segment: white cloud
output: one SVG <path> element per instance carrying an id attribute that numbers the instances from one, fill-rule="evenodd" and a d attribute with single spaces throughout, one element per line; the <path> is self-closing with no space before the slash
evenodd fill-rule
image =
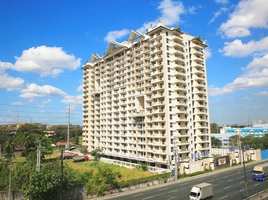
<path id="1" fill-rule="evenodd" d="M 227 0 L 215 0 L 216 3 L 225 4 L 229 3 L 229 1 Z"/>
<path id="2" fill-rule="evenodd" d="M 33 47 L 27 50 L 23 51 L 21 56 L 19 57 L 15 57 L 16 61 L 14 65 L 10 64 L 7 68 L 22 72 L 33 72 L 39 74 L 40 74 L 41 77 L 48 76 L 56 77 L 65 70 L 76 70 L 80 65 L 81 58 L 76 59 L 74 55 L 69 55 L 65 52 L 59 47 L 54 47 L 40 46 L 38 47 Z"/>
<path id="3" fill-rule="evenodd" d="M 223 87 L 222 88 L 211 86 L 210 86 L 209 90 L 209 94 L 212 96 L 221 95 L 231 93 L 237 90 L 251 89 L 256 88 L 267 87 L 268 85 L 268 63 L 267 65 L 268 53 L 261 58 L 256 58 L 250 63 L 248 65 L 245 69 L 244 67 L 243 73 L 232 82 L 227 84 Z"/>
<path id="4" fill-rule="evenodd" d="M 163 0 L 156 9 L 160 10 L 161 16 L 156 19 L 155 21 L 147 22 L 144 23 L 143 26 L 138 29 L 139 32 L 145 33 L 148 28 L 152 25 L 153 27 L 157 25 L 159 21 L 160 20 L 164 25 L 169 26 L 173 25 L 178 24 L 181 22 L 180 15 L 188 13 L 181 1 Z M 194 11 L 195 9 L 193 11 L 193 7 L 190 7 L 189 10 L 190 13 Z"/>
<path id="5" fill-rule="evenodd" d="M 83 84 L 81 84 L 77 89 L 77 91 L 83 91 Z"/>
<path id="6" fill-rule="evenodd" d="M 19 96 L 22 98 L 28 98 L 45 97 L 58 97 L 66 95 L 66 93 L 59 89 L 55 87 L 49 85 L 39 86 L 34 83 L 30 84 L 26 87 L 26 89 L 21 90 L 22 94 Z"/>
<path id="7" fill-rule="evenodd" d="M 73 96 L 66 95 L 64 98 L 65 99 L 61 101 L 61 103 L 68 104 L 82 104 L 83 99 L 83 95 Z"/>
<path id="8" fill-rule="evenodd" d="M 205 55 L 206 59 L 209 59 L 211 56 L 212 55 L 211 50 L 210 48 L 206 48 L 205 51 Z"/>
<path id="9" fill-rule="evenodd" d="M 219 17 L 221 15 L 228 11 L 228 8 L 224 7 L 221 7 L 223 8 L 219 8 L 221 9 L 219 10 L 216 12 L 215 12 L 213 17 L 208 24 L 209 24 L 215 21 L 215 19 Z"/>
<path id="10" fill-rule="evenodd" d="M 258 41 L 252 40 L 247 43 L 243 44 L 242 41 L 237 39 L 232 42 L 225 42 L 225 46 L 224 47 L 220 52 L 223 52 L 225 56 L 238 57 L 245 57 L 249 55 L 254 53 L 259 52 L 267 51 L 268 49 L 268 37 L 266 37 Z"/>
<path id="11" fill-rule="evenodd" d="M 255 96 L 268 96 L 268 91 L 262 91 L 258 93 L 254 93 Z"/>
<path id="12" fill-rule="evenodd" d="M 24 102 L 12 102 L 11 105 L 13 105 L 18 106 L 28 104 Z"/>
<path id="13" fill-rule="evenodd" d="M 229 20 L 221 25 L 219 29 L 219 31 L 225 34 L 228 38 L 235 37 L 242 37 L 247 36 L 251 34 L 249 30 L 251 28 L 268 28 L 267 21 L 268 23 L 268 7 L 267 0 L 241 0 L 235 8 L 234 12 L 232 13 L 231 14 Z"/>
<path id="14" fill-rule="evenodd" d="M 38 103 L 37 102 L 36 107 L 43 108 L 49 103 L 54 102 L 50 99 L 46 100 L 45 100 L 40 103 Z"/>
<path id="15" fill-rule="evenodd" d="M 115 42 L 116 40 L 121 38 L 127 35 L 127 33 L 128 35 L 130 31 L 126 29 L 124 29 L 120 31 L 119 30 L 113 31 L 108 32 L 108 33 L 104 39 L 105 41 L 110 42 Z"/>

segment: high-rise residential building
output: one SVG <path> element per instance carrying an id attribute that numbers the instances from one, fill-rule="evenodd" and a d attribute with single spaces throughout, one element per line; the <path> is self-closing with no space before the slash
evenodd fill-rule
<path id="1" fill-rule="evenodd" d="M 83 67 L 83 146 L 91 151 L 99 147 L 103 150 L 103 154 L 107 158 L 133 163 L 146 162 L 150 167 L 171 169 L 175 161 L 188 159 L 192 161 L 201 159 L 210 155 L 210 135 L 209 112 L 205 53 L 206 43 L 198 36 L 194 37 L 182 31 L 179 27 L 173 28 L 166 27 L 161 22 L 155 27 L 150 27 L 145 34 L 135 31 L 131 31 L 128 40 L 120 43 L 111 41 L 106 52 L 102 57 L 92 53 L 91 60 L 86 62 Z"/>

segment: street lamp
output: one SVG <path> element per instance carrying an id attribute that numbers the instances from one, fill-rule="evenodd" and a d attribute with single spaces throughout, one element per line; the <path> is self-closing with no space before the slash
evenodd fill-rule
<path id="1" fill-rule="evenodd" d="M 9 189 L 8 200 L 11 200 L 11 183 L 12 179 L 11 181 L 12 177 L 12 160 L 8 160 L 8 161 L 10 164 L 10 170 L 9 183 Z"/>
<path id="2" fill-rule="evenodd" d="M 173 151 L 175 159 L 175 180 L 179 179 L 178 178 L 178 168 L 177 153 L 177 148 L 175 144 L 176 144 L 176 141 L 174 141 L 178 138 L 174 136 L 174 137 L 173 141 L 174 145 L 173 149 L 174 147 Z"/>

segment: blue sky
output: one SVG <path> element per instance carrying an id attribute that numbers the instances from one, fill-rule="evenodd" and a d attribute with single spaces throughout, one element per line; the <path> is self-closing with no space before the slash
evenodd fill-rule
<path id="1" fill-rule="evenodd" d="M 204 38 L 209 47 L 206 51 L 207 59 L 207 74 L 209 90 L 210 112 L 211 121 L 220 124 L 246 124 L 251 123 L 255 120 L 268 120 L 268 7 L 267 0 L 186 0 L 182 1 L 170 0 L 138 0 L 134 1 L 120 0 L 109 1 L 105 0 L 92 1 L 84 0 L 77 1 L 69 0 L 0 0 L 0 125 L 15 122 L 59 124 L 66 124 L 68 120 L 68 105 L 71 109 L 71 124 L 82 124 L 82 65 L 91 58 L 91 53 L 98 53 L 101 57 L 106 50 L 110 41 L 120 41 L 127 40 L 130 30 L 138 30 L 144 33 L 146 29 L 151 23 L 155 24 L 159 20 L 167 26 L 171 27 L 180 26 L 182 30 L 194 36 L 199 35 Z"/>

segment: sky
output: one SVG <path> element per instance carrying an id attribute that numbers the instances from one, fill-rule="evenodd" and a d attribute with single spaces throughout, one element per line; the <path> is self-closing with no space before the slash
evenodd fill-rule
<path id="1" fill-rule="evenodd" d="M 210 121 L 222 125 L 238 124 L 243 125 L 252 124 L 256 120 L 268 121 L 268 5 L 267 0 L 186 0 L 182 1 L 174 0 L 137 0 L 133 1 L 125 0 L 100 0 L 96 1 L 82 0 L 77 1 L 69 0 L 0 0 L 0 124 L 6 124 L 18 122 L 54 124 L 67 124 L 69 120 L 71 124 L 82 125 L 82 92 L 83 72 L 81 68 L 86 61 L 91 59 L 91 54 L 96 53 L 102 57 L 111 41 L 121 42 L 127 40 L 131 30 L 137 30 L 144 33 L 151 24 L 156 24 L 159 20 L 168 27 L 180 26 L 181 30 L 195 36 L 204 37 L 205 41 L 208 46 L 206 50 Z"/>

